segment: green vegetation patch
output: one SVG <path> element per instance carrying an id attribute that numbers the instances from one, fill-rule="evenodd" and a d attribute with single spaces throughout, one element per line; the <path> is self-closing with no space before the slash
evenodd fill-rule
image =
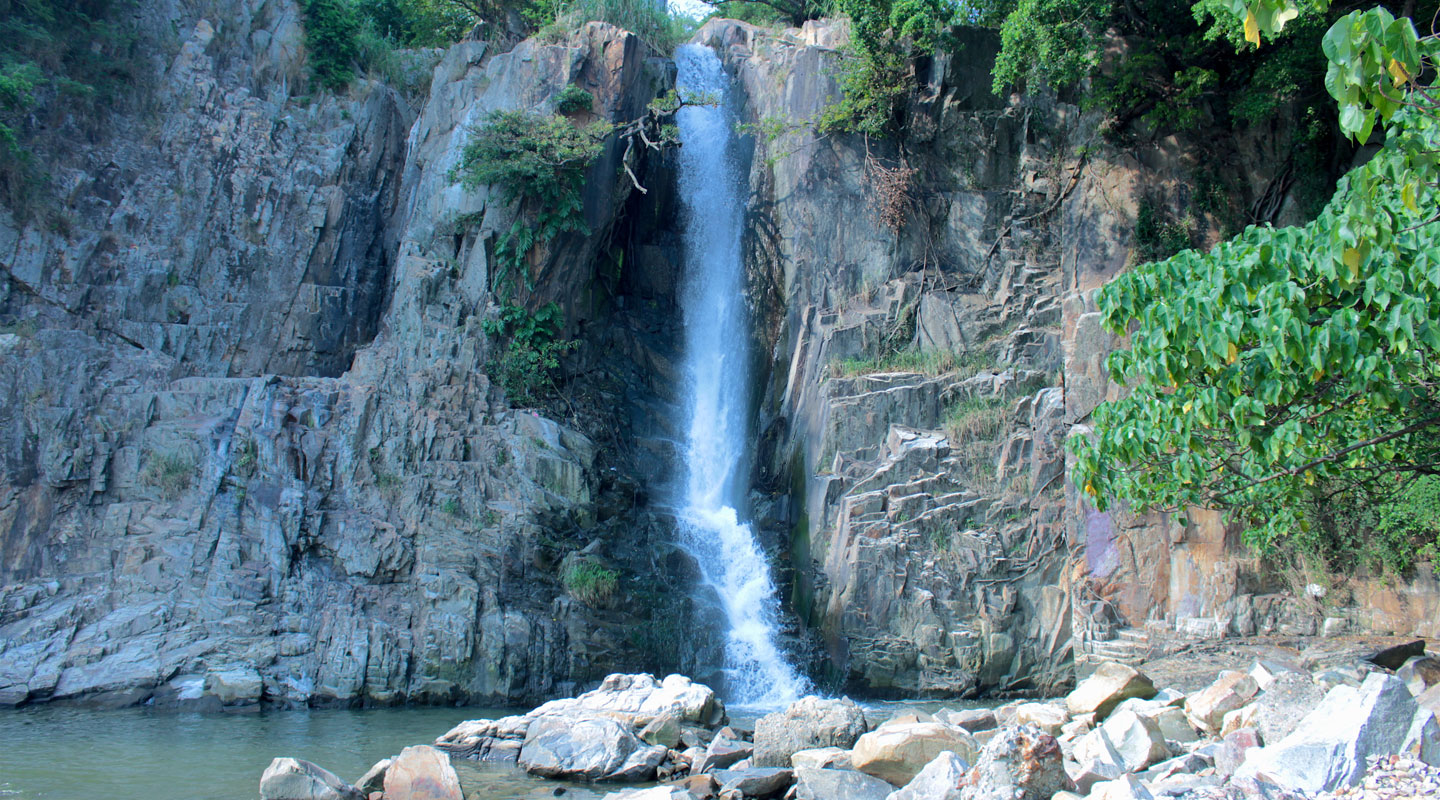
<path id="1" fill-rule="evenodd" d="M 578 601 L 593 608 L 608 607 L 616 598 L 619 587 L 619 573 L 592 561 L 574 560 L 564 568 L 561 578 L 566 591 Z"/>

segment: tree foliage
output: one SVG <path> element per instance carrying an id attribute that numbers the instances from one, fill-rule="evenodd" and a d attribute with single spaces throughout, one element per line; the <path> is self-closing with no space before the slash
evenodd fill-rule
<path id="1" fill-rule="evenodd" d="M 603 120 L 580 127 L 564 117 L 528 111 L 495 111 L 471 135 L 451 176 L 471 189 L 487 184 L 499 187 L 506 201 L 519 204 L 519 213 L 513 225 L 499 236 L 495 250 L 496 263 L 495 284 L 502 293 L 509 290 L 516 274 L 527 276 L 526 257 L 537 243 L 547 242 L 564 232 L 586 230 L 583 212 L 582 182 L 584 174 L 601 151 L 604 140 L 614 128 Z"/>
<path id="2" fill-rule="evenodd" d="M 345 0 L 303 0 L 306 49 L 312 76 L 320 84 L 333 92 L 345 88 L 354 77 L 354 69 L 359 53 L 357 37 L 361 29 L 361 22 L 353 7 Z"/>
<path id="3" fill-rule="evenodd" d="M 1331 202 L 1314 222 L 1299 228 L 1255 227 L 1203 254 L 1191 250 L 1124 274 L 1102 290 L 1098 300 L 1107 329 L 1130 337 L 1129 347 L 1111 354 L 1107 364 L 1112 379 L 1130 388 L 1130 395 L 1095 409 L 1093 438 L 1074 438 L 1077 484 L 1103 509 L 1116 498 L 1147 508 L 1180 511 L 1189 506 L 1221 509 L 1246 526 L 1248 541 L 1263 548 L 1308 526 L 1305 508 L 1348 493 L 1362 496 L 1396 477 L 1440 474 L 1440 278 L 1439 105 L 1418 76 L 1433 75 L 1438 39 L 1418 36 L 1409 20 L 1375 9 L 1341 17 L 1324 37 L 1329 66 L 1325 84 L 1340 106 L 1340 125 L 1363 142 L 1377 123 L 1385 126 L 1386 140 L 1374 158 L 1342 179 Z M 1287 19 L 1284 0 L 1263 0 L 1243 8 L 1245 37 L 1253 43 L 1277 30 Z"/>

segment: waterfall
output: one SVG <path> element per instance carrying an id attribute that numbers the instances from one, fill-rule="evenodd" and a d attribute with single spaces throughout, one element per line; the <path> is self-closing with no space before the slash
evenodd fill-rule
<path id="1" fill-rule="evenodd" d="M 731 698 L 743 704 L 778 705 L 798 697 L 808 686 L 776 645 L 777 596 L 767 561 L 749 525 L 737 513 L 746 492 L 745 457 L 748 426 L 748 336 L 741 240 L 743 229 L 742 179 L 736 166 L 732 117 L 726 104 L 729 81 L 714 50 L 695 44 L 677 49 L 678 88 L 687 95 L 702 94 L 719 101 L 716 105 L 683 107 L 677 116 L 681 146 L 679 153 L 679 186 L 684 215 L 685 278 L 682 301 L 684 325 L 684 481 L 680 515 L 681 544 L 698 561 L 704 581 L 720 598 L 728 627 L 724 666 Z"/>

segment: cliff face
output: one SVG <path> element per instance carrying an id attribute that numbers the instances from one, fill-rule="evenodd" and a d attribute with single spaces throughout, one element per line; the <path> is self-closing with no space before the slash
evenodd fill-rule
<path id="1" fill-rule="evenodd" d="M 617 170 L 622 144 L 612 139 L 586 181 L 586 236 L 564 237 L 535 257 L 535 306 L 556 297 L 566 306 L 569 333 L 589 343 L 580 364 L 616 377 L 585 389 L 613 394 L 565 425 L 534 411 L 509 409 L 482 371 L 492 341 L 480 329 L 489 304 L 487 245 L 515 212 L 484 190 L 466 192 L 447 177 L 470 130 L 492 109 L 541 106 L 570 81 L 593 92 L 597 117 L 632 120 L 671 77 L 631 34 L 593 23 L 560 44 L 524 43 L 507 54 L 467 41 L 438 56 L 428 98 L 417 110 L 386 86 L 363 79 L 343 96 L 290 97 L 305 75 L 297 8 L 287 1 L 233 7 L 149 9 L 140 29 L 186 31 L 156 63 L 152 81 L 110 120 L 114 134 L 67 152 L 50 152 L 69 228 L 59 231 L 0 212 L 0 256 L 7 274 L 0 303 L 9 332 L 0 336 L 0 436 L 0 703 L 83 697 L 101 703 L 164 702 L 332 704 L 532 699 L 617 671 L 686 667 L 673 641 L 689 624 L 685 605 L 661 602 L 679 575 L 664 528 L 644 507 L 636 458 L 602 448 L 578 427 L 628 439 L 635 431 L 629 413 L 654 395 L 645 364 L 664 361 L 642 339 L 663 341 L 669 297 L 662 270 L 609 287 L 594 273 L 600 252 L 645 238 L 634 223 L 616 224 L 633 191 Z M 562 560 L 580 552 L 623 576 L 625 611 L 577 602 L 561 585 Z M 633 314 L 621 310 L 625 291 L 651 298 Z"/>
<path id="2" fill-rule="evenodd" d="M 678 262 L 671 159 L 643 151 L 629 163 L 649 191 L 640 194 L 620 168 L 625 148 L 613 136 L 584 181 L 586 234 L 566 235 L 532 253 L 527 306 L 558 302 L 578 347 L 566 360 L 567 383 L 552 412 L 511 408 L 483 371 L 495 345 L 481 325 L 494 311 L 490 251 L 516 211 L 486 190 L 465 191 L 449 177 L 470 130 L 495 109 L 548 107 L 567 83 L 593 92 L 592 117 L 630 121 L 670 82 L 673 68 L 624 31 L 592 23 L 559 43 L 525 42 L 505 54 L 476 41 L 410 57 L 433 75 L 421 100 L 364 79 L 341 95 L 307 94 L 302 29 L 292 0 L 260 0 L 236 5 L 150 4 L 134 22 L 152 52 L 150 73 L 87 139 L 64 127 L 36 144 L 53 179 L 55 214 L 0 218 L 0 704 L 46 701 L 329 704 L 527 700 L 564 693 L 614 671 L 685 671 L 711 681 L 719 647 L 663 510 L 648 503 L 672 472 Z M 1056 688 L 1093 657 L 1135 658 L 1191 637 L 1374 630 L 1440 635 L 1440 586 L 1355 583 L 1353 604 L 1300 602 L 1263 574 L 1218 519 L 1192 514 L 1190 527 L 1086 508 L 1066 481 L 1064 443 L 1111 394 L 1101 362 L 1116 342 L 1099 328 L 1092 292 L 1131 262 L 1133 224 L 1142 204 L 1197 218 L 1212 241 L 1219 232 L 1190 189 L 1202 169 L 1267 218 L 1294 222 L 1279 131 L 1115 147 L 1096 135 L 1099 120 L 1053 98 L 994 98 L 988 88 L 995 41 L 969 33 L 959 56 L 935 60 L 898 143 L 816 135 L 806 123 L 837 95 L 833 65 L 844 28 L 824 23 L 778 33 L 720 20 L 701 31 L 735 73 L 755 135 L 748 247 L 759 386 L 754 510 L 769 546 L 782 557 L 791 610 L 816 642 L 814 667 L 854 691 L 909 694 Z M 619 575 L 614 600 L 566 590 L 563 574 L 579 561 Z M 895 362 L 896 352 L 952 353 L 948 361 Z"/>
<path id="3" fill-rule="evenodd" d="M 1096 514 L 1066 480 L 1065 438 L 1081 434 L 1095 405 L 1121 390 L 1108 383 L 1102 360 L 1119 342 L 1100 328 L 1093 292 L 1134 261 L 1136 220 L 1143 206 L 1174 220 L 1191 219 L 1206 247 L 1221 238 L 1215 200 L 1195 192 L 1202 182 L 1228 187 L 1225 201 L 1257 221 L 1302 222 L 1289 188 L 1287 130 L 1207 131 L 1192 138 L 1156 137 L 1120 148 L 1100 135 L 1102 118 L 1046 96 L 996 98 L 988 72 L 999 42 L 982 32 L 963 32 L 958 55 L 931 63 L 927 86 L 909 100 L 906 129 L 897 143 L 816 134 L 808 124 L 838 95 L 834 66 L 845 29 L 823 22 L 781 33 L 715 20 L 697 38 L 721 49 L 748 94 L 748 114 L 759 130 L 752 173 L 752 294 L 765 322 L 755 336 L 772 375 L 762 405 L 757 501 L 773 546 L 790 556 L 793 609 L 822 639 L 821 667 L 849 689 L 905 695 L 1019 689 L 1051 691 L 1098 658 L 1136 660 L 1196 639 L 1231 635 L 1387 632 L 1434 635 L 1439 586 L 1424 575 L 1407 587 L 1353 580 L 1350 600 L 1302 601 L 1262 569 L 1214 514 L 1191 514 L 1188 528 L 1127 512 Z M 904 171 L 900 226 L 884 210 Z M 939 350 L 959 357 L 904 360 L 903 354 Z"/>

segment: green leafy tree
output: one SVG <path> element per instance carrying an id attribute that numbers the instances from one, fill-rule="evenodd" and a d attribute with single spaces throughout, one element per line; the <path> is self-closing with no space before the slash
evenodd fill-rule
<path id="1" fill-rule="evenodd" d="M 1129 348 L 1112 353 L 1107 363 L 1112 379 L 1129 387 L 1129 395 L 1095 409 L 1093 437 L 1073 438 L 1076 483 L 1103 509 L 1117 499 L 1148 508 L 1177 511 L 1190 507 L 1221 509 L 1246 526 L 1248 541 L 1262 548 L 1309 526 L 1304 510 L 1348 493 L 1363 496 L 1400 477 L 1440 474 L 1440 287 L 1440 193 L 1437 189 L 1437 156 L 1440 152 L 1440 103 L 1420 77 L 1434 74 L 1437 37 L 1420 37 L 1409 20 L 1375 9 L 1344 15 L 1325 34 L 1326 86 L 1340 105 L 1340 127 L 1363 143 L 1378 123 L 1386 129 L 1385 143 L 1371 160 L 1342 179 L 1333 200 L 1313 223 L 1297 228 L 1254 227 L 1207 253 L 1188 251 L 1124 274 L 1102 290 L 1098 299 L 1106 328 L 1130 337 Z M 1262 0 L 1239 8 L 1246 39 L 1255 43 L 1297 16 L 1283 0 Z"/>
<path id="2" fill-rule="evenodd" d="M 1002 47 L 992 72 L 995 93 L 1000 94 L 1007 87 L 1042 81 L 1059 88 L 1073 85 L 1086 76 L 1099 62 L 1104 27 L 1110 18 L 1111 4 L 1108 0 L 1021 0 L 1015 9 L 1006 17 L 1000 28 Z"/>
<path id="3" fill-rule="evenodd" d="M 304 0 L 304 22 L 306 46 L 312 77 L 326 88 L 335 91 L 345 88 L 354 77 L 354 67 L 359 55 L 357 37 L 361 28 L 360 20 L 351 5 L 345 0 Z"/>
<path id="4" fill-rule="evenodd" d="M 493 112 L 468 140 L 452 176 L 470 189 L 489 184 L 500 188 L 507 202 L 516 203 L 520 207 L 514 224 L 499 236 L 496 248 L 496 287 L 507 292 L 517 273 L 529 278 L 525 259 L 535 245 L 549 241 L 564 232 L 585 232 L 582 189 L 584 173 L 594 161 L 614 126 L 602 121 L 581 127 L 560 116 L 519 110 Z"/>

